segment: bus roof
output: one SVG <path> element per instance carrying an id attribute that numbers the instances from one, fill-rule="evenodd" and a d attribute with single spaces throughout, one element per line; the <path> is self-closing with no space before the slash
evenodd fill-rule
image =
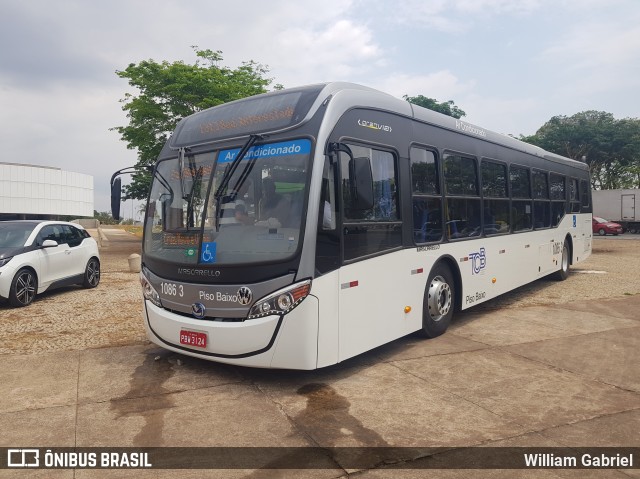
<path id="1" fill-rule="evenodd" d="M 510 136 L 494 132 L 461 120 L 419 106 L 366 86 L 345 82 L 331 82 L 315 84 L 270 92 L 238 100 L 207 109 L 189 116 L 180 121 L 160 156 L 164 157 L 170 154 L 168 150 L 174 150 L 184 147 L 191 147 L 263 132 L 272 132 L 292 128 L 306 122 L 328 98 L 338 94 L 348 94 L 349 90 L 365 91 L 368 104 L 354 104 L 353 107 L 370 107 L 383 106 L 384 109 L 416 120 L 520 151 L 555 162 L 588 170 L 587 164 L 552 153 L 534 145 L 523 142 Z"/>

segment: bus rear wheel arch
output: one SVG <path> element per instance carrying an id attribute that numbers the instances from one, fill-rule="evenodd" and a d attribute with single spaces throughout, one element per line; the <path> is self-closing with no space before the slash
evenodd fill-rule
<path id="1" fill-rule="evenodd" d="M 560 269 L 553 274 L 553 279 L 558 281 L 562 281 L 566 280 L 569 274 L 569 269 L 572 262 L 572 243 L 570 237 L 566 237 L 563 244 L 562 254 L 561 258 Z"/>
<path id="2" fill-rule="evenodd" d="M 443 334 L 449 326 L 454 312 L 457 308 L 457 301 L 456 297 L 457 283 L 450 267 L 446 262 L 441 261 L 434 266 L 429 275 L 425 289 L 423 304 L 423 309 L 422 332 L 425 337 L 430 338 L 434 338 Z"/>

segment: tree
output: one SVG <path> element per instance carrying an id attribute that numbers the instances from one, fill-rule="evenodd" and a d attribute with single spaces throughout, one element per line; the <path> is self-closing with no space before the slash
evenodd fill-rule
<path id="1" fill-rule="evenodd" d="M 108 212 L 99 212 L 96 210 L 94 210 L 94 215 L 93 217 L 98 220 L 101 224 L 105 224 L 110 225 L 119 223 L 111 216 L 112 215 Z"/>
<path id="2" fill-rule="evenodd" d="M 129 120 L 129 125 L 113 128 L 127 144 L 127 148 L 138 151 L 138 160 L 136 167 L 153 164 L 177 123 L 183 118 L 204 109 L 249 96 L 266 92 L 272 80 L 264 76 L 268 73 L 268 68 L 252 61 L 244 62 L 240 66 L 234 69 L 218 65 L 223 60 L 221 51 L 201 50 L 193 46 L 197 59 L 193 65 L 179 61 L 171 63 L 164 61 L 159 63 L 151 59 L 131 64 L 124 70 L 115 72 L 119 77 L 127 79 L 130 85 L 138 90 L 137 94 L 126 93 L 121 102 Z M 125 198 L 146 199 L 150 184 L 150 176 L 146 173 L 133 174 L 133 182 L 124 188 Z"/>
<path id="3" fill-rule="evenodd" d="M 592 187 L 596 189 L 607 189 L 640 187 L 640 119 L 628 119 L 616 120 L 611 113 L 599 111 L 584 111 L 569 117 L 563 116 L 554 116 L 533 135 L 528 137 L 520 136 L 521 140 L 537 145 L 549 151 L 580 161 L 584 160 L 589 165 L 592 181 Z"/>
<path id="4" fill-rule="evenodd" d="M 440 103 L 437 100 L 420 95 L 413 97 L 409 97 L 407 94 L 402 97 L 407 101 L 411 103 L 452 117 L 458 119 L 467 116 L 465 112 L 456 106 L 452 100 Z"/>

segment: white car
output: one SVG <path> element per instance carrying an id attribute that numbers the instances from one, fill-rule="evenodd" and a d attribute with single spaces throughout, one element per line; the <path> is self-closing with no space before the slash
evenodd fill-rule
<path id="1" fill-rule="evenodd" d="M 7 299 L 11 305 L 19 307 L 30 305 L 36 295 L 50 288 L 79 284 L 87 288 L 95 288 L 100 282 L 100 261 L 97 243 L 81 225 L 58 221 L 23 220 L 25 221 L 0 221 L 0 297 Z"/>

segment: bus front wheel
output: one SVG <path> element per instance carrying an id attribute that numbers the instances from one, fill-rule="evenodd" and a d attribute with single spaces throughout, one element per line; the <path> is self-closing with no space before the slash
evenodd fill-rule
<path id="1" fill-rule="evenodd" d="M 454 300 L 455 296 L 453 275 L 448 267 L 443 264 L 438 264 L 431 271 L 425 290 L 423 305 L 423 318 L 422 333 L 428 338 L 433 338 L 439 336 L 445 332 L 450 324 L 454 309 Z"/>

